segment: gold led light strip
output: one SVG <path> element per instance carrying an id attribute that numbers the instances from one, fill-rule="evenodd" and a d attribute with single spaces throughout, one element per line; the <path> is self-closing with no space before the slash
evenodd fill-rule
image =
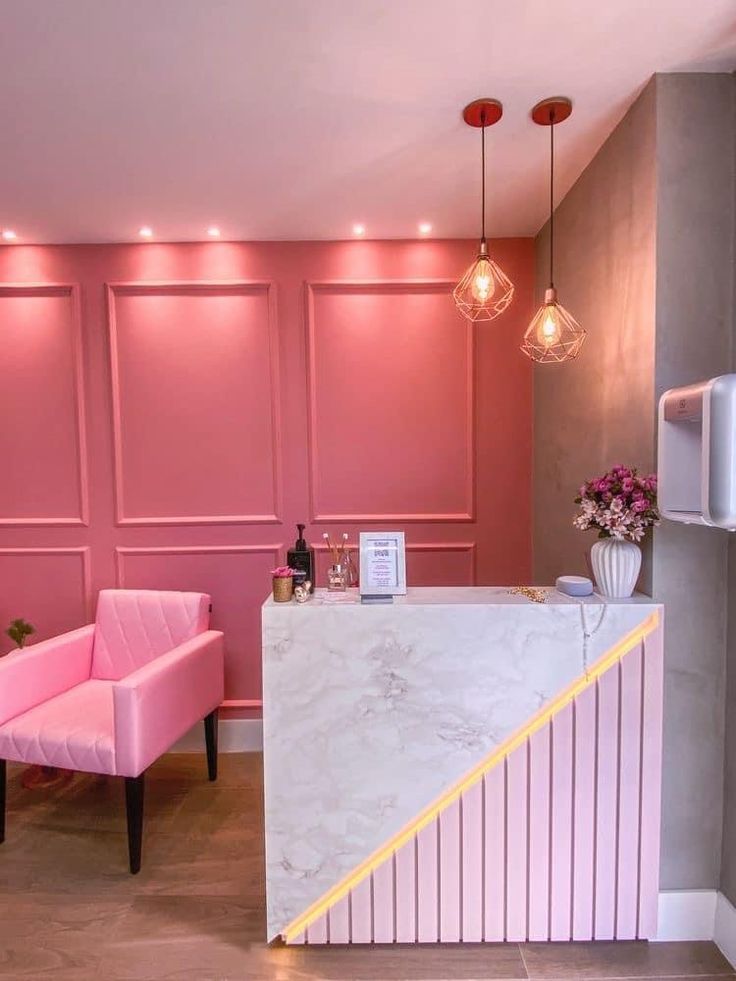
<path id="1" fill-rule="evenodd" d="M 436 818 L 438 814 L 459 798 L 467 790 L 536 732 L 545 726 L 551 718 L 580 694 L 611 667 L 639 644 L 659 626 L 659 614 L 655 610 L 642 623 L 613 646 L 582 676 L 576 679 L 552 701 L 543 707 L 519 730 L 505 740 L 484 759 L 428 806 L 414 819 L 361 863 L 288 925 L 281 934 L 287 943 L 299 935 L 337 902 L 343 898 L 375 869 Z"/>

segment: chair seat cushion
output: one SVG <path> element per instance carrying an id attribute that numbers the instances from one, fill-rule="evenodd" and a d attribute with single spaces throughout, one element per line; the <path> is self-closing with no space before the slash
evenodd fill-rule
<path id="1" fill-rule="evenodd" d="M 114 716 L 112 686 L 110 682 L 99 680 L 88 680 L 0 725 L 0 759 L 103 774 L 115 775 Z"/>

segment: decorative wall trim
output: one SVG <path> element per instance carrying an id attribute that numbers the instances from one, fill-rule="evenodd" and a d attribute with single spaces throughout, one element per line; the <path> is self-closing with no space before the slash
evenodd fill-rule
<path id="1" fill-rule="evenodd" d="M 284 547 L 282 542 L 277 544 L 249 545 L 196 545 L 174 546 L 145 546 L 135 547 L 119 546 L 114 548 L 115 558 L 116 588 L 125 588 L 124 562 L 127 555 L 142 555 L 225 554 L 273 554 L 276 562 L 280 553 Z"/>
<path id="2" fill-rule="evenodd" d="M 81 547 L 16 547 L 0 548 L 0 555 L 75 555 L 80 558 L 82 569 L 82 599 L 87 622 L 92 622 L 94 615 L 94 606 L 91 585 L 91 553 L 89 547 L 83 546 Z"/>
<path id="3" fill-rule="evenodd" d="M 50 526 L 89 526 L 89 481 L 87 459 L 87 448 L 84 381 L 84 365 L 79 284 L 73 283 L 26 283 L 14 284 L 2 283 L 0 287 L 0 296 L 68 296 L 70 300 L 72 337 L 74 352 L 74 370 L 75 374 L 74 389 L 77 441 L 77 473 L 79 485 L 79 517 L 30 517 L 16 518 L 0 517 L 0 526 L 27 527 Z"/>
<path id="4" fill-rule="evenodd" d="M 458 322 L 458 330 L 466 329 L 467 385 L 468 397 L 466 409 L 468 436 L 466 451 L 466 489 L 467 511 L 455 513 L 322 513 L 316 498 L 319 466 L 316 410 L 315 293 L 445 293 L 450 295 L 456 284 L 452 279 L 410 279 L 380 280 L 338 280 L 310 281 L 305 283 L 305 316 L 307 348 L 309 495 L 311 522 L 361 522 L 382 523 L 391 522 L 442 523 L 471 522 L 475 520 L 475 423 L 474 400 L 474 326 L 467 321 Z"/>
<path id="5" fill-rule="evenodd" d="M 242 524 L 281 524 L 282 498 L 282 448 L 280 414 L 281 410 L 277 315 L 275 287 L 271 280 L 208 280 L 204 281 L 151 281 L 113 282 L 105 284 L 110 352 L 110 363 L 114 457 L 114 478 L 116 521 L 117 526 L 139 526 L 164 525 L 168 526 Z M 269 367 L 270 375 L 274 514 L 263 514 L 144 516 L 130 517 L 125 515 L 123 484 L 122 422 L 121 415 L 116 308 L 116 297 L 124 295 L 154 295 L 163 293 L 180 294 L 234 294 L 253 295 L 265 292 L 268 306 Z"/>
<path id="6" fill-rule="evenodd" d="M 471 560 L 471 580 L 467 585 L 472 586 L 476 585 L 476 542 L 438 542 L 406 543 L 406 552 L 468 552 Z M 329 551 L 327 545 L 323 541 L 311 544 L 315 551 L 324 553 Z M 359 547 L 357 543 L 348 542 L 348 547 L 356 553 L 356 564 L 359 560 Z"/>
<path id="7" fill-rule="evenodd" d="M 658 906 L 658 923 L 656 939 L 658 942 L 677 941 L 714 940 L 714 934 L 717 894 L 716 890 L 670 890 L 660 892 Z"/>

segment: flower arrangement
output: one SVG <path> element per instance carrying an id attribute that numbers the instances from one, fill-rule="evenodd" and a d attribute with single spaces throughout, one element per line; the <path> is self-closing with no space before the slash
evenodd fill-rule
<path id="1" fill-rule="evenodd" d="M 642 540 L 648 528 L 659 524 L 660 515 L 657 505 L 657 474 L 641 475 L 636 468 L 629 468 L 618 465 L 599 477 L 591 479 L 581 486 L 575 501 L 581 508 L 573 520 L 574 526 L 584 531 L 596 527 L 600 540 L 609 538 L 637 543 Z"/>
<path id="2" fill-rule="evenodd" d="M 277 567 L 277 568 L 273 570 L 271 574 L 273 578 L 290 578 L 297 574 L 298 570 L 295 570 L 287 566 Z"/>

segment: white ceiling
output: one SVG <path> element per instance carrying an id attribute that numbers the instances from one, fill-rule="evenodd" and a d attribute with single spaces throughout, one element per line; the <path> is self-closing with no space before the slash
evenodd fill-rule
<path id="1" fill-rule="evenodd" d="M 94 242 L 135 240 L 139 226 L 150 223 L 160 240 L 200 240 L 213 222 L 231 239 L 349 239 L 353 222 L 365 222 L 368 238 L 415 237 L 418 220 L 432 221 L 437 237 L 469 237 L 478 234 L 479 133 L 462 124 L 460 111 L 468 101 L 487 94 L 504 102 L 504 119 L 489 132 L 490 232 L 497 236 L 535 233 L 546 218 L 547 133 L 529 121 L 529 108 L 542 97 L 565 93 L 576 107 L 557 137 L 560 195 L 571 185 L 654 71 L 732 71 L 736 66 L 736 8 L 733 0 L 598 0 L 185 0 L 0 0 L 0 228 L 16 228 L 21 242 Z"/>

